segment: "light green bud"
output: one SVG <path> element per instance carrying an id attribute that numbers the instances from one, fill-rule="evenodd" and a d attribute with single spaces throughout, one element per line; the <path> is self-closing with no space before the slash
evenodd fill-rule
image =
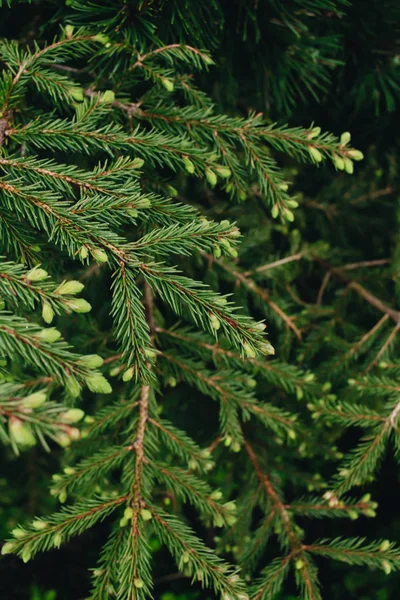
<path id="1" fill-rule="evenodd" d="M 2 546 L 1 553 L 3 555 L 11 554 L 15 549 L 15 543 L 10 542 L 7 542 Z"/>
<path id="2" fill-rule="evenodd" d="M 308 140 L 309 139 L 312 139 L 320 135 L 321 131 L 321 127 L 317 127 L 319 126 L 315 127 L 311 130 L 309 132 L 307 135 Z"/>
<path id="3" fill-rule="evenodd" d="M 296 208 L 300 205 L 299 204 L 296 200 L 290 199 L 286 201 L 288 207 L 289 206 L 291 208 Z"/>
<path id="4" fill-rule="evenodd" d="M 354 149 L 355 150 L 349 150 L 347 153 L 347 154 L 351 159 L 356 161 L 360 161 L 364 159 L 364 156 L 362 152 Z"/>
<path id="5" fill-rule="evenodd" d="M 55 548 L 59 548 L 61 546 L 62 542 L 62 537 L 61 533 L 58 532 L 54 535 L 53 540 L 53 544 Z"/>
<path id="6" fill-rule="evenodd" d="M 115 100 L 115 95 L 114 91 L 110 90 L 107 90 L 102 93 L 99 100 L 100 100 L 100 103 L 108 104 L 112 104 Z"/>
<path id="7" fill-rule="evenodd" d="M 67 376 L 65 384 L 65 387 L 68 393 L 74 398 L 78 397 L 80 395 L 81 389 L 81 388 L 78 382 L 75 377 L 71 376 Z"/>
<path id="8" fill-rule="evenodd" d="M 0 299 L 0 311 L 2 311 L 5 307 L 5 301 L 2 299 Z"/>
<path id="9" fill-rule="evenodd" d="M 28 423 L 26 423 L 15 417 L 11 417 L 9 421 L 9 431 L 10 435 L 14 440 L 17 445 L 28 448 L 33 446 L 36 444 L 36 440 Z"/>
<path id="10" fill-rule="evenodd" d="M 89 355 L 85 355 L 80 358 L 80 362 L 84 364 L 86 366 L 90 368 L 99 368 L 102 366 L 104 361 L 102 357 L 96 354 L 93 354 Z"/>
<path id="11" fill-rule="evenodd" d="M 194 164 L 192 162 L 189 158 L 185 157 L 183 159 L 183 163 L 186 170 L 189 174 L 193 174 L 195 170 Z"/>
<path id="12" fill-rule="evenodd" d="M 332 160 L 336 169 L 339 170 L 344 170 L 345 166 L 343 158 L 335 154 L 332 156 Z"/>
<path id="13" fill-rule="evenodd" d="M 49 274 L 45 270 L 41 268 L 35 267 L 26 274 L 25 276 L 29 281 L 36 282 L 41 281 L 47 278 Z"/>
<path id="14" fill-rule="evenodd" d="M 280 190 L 285 192 L 288 191 L 289 187 L 287 183 L 283 183 L 278 185 L 278 189 L 280 189 Z"/>
<path id="15" fill-rule="evenodd" d="M 301 570 L 304 566 L 304 561 L 300 559 L 297 559 L 295 563 L 295 569 L 297 570 Z"/>
<path id="16" fill-rule="evenodd" d="M 155 359 L 156 355 L 157 355 L 155 351 L 150 349 L 146 349 L 145 352 L 144 351 L 146 357 L 150 360 L 151 360 Z"/>
<path id="17" fill-rule="evenodd" d="M 46 400 L 47 396 L 45 392 L 41 391 L 30 394 L 23 399 L 22 403 L 25 408 L 31 408 L 33 409 L 38 408 L 43 405 Z"/>
<path id="18" fill-rule="evenodd" d="M 266 329 L 266 324 L 262 322 L 258 323 L 256 323 L 252 328 L 253 331 L 262 332 Z"/>
<path id="19" fill-rule="evenodd" d="M 126 370 L 123 374 L 122 379 L 124 382 L 128 382 L 133 379 L 135 369 L 133 368 L 135 367 L 130 367 L 130 368 Z"/>
<path id="20" fill-rule="evenodd" d="M 273 219 L 276 219 L 279 215 L 279 207 L 277 203 L 275 203 L 271 210 L 271 215 Z"/>
<path id="21" fill-rule="evenodd" d="M 246 384 L 250 389 L 254 389 L 257 385 L 257 381 L 255 379 L 251 378 L 247 378 L 246 380 Z"/>
<path id="22" fill-rule="evenodd" d="M 354 165 L 352 161 L 348 158 L 344 158 L 344 167 L 345 171 L 349 174 L 353 174 L 354 170 Z"/>
<path id="23" fill-rule="evenodd" d="M 210 65 L 211 65 L 215 64 L 213 60 L 210 56 L 203 53 L 202 55 L 203 61 L 204 59 L 205 64 Z"/>
<path id="24" fill-rule="evenodd" d="M 57 328 L 52 327 L 50 328 L 43 329 L 35 336 L 38 338 L 42 341 L 48 343 L 52 343 L 60 339 L 61 337 L 61 332 L 56 329 Z"/>
<path id="25" fill-rule="evenodd" d="M 260 351 L 267 355 L 273 355 L 275 354 L 275 350 L 273 346 L 267 341 L 263 342 L 259 345 L 259 347 Z"/>
<path id="26" fill-rule="evenodd" d="M 249 358 L 255 358 L 256 356 L 256 352 L 252 346 L 247 342 L 244 342 L 242 346 L 246 356 Z"/>
<path id="27" fill-rule="evenodd" d="M 213 254 L 216 259 L 220 258 L 222 254 L 222 252 L 220 246 L 215 245 L 213 249 Z"/>
<path id="28" fill-rule="evenodd" d="M 44 529 L 48 527 L 48 523 L 44 521 L 37 519 L 32 522 L 32 528 L 38 531 L 44 530 Z"/>
<path id="29" fill-rule="evenodd" d="M 27 535 L 27 532 L 24 530 L 20 528 L 16 528 L 12 530 L 11 533 L 16 539 L 21 539 Z"/>
<path id="30" fill-rule="evenodd" d="M 161 82 L 164 87 L 167 91 L 171 93 L 174 89 L 174 82 L 170 79 L 165 77 L 161 77 Z"/>
<path id="31" fill-rule="evenodd" d="M 289 222 L 294 222 L 294 217 L 295 219 L 293 212 L 289 211 L 288 209 L 284 209 L 283 214 L 284 218 Z"/>
<path id="32" fill-rule="evenodd" d="M 140 158 L 141 157 L 137 157 L 132 161 L 131 166 L 131 167 L 135 169 L 139 169 L 143 167 L 144 163 L 144 159 Z"/>
<path id="33" fill-rule="evenodd" d="M 171 376 L 166 380 L 166 384 L 173 388 L 176 387 L 177 383 L 177 382 L 176 378 Z"/>
<path id="34" fill-rule="evenodd" d="M 309 146 L 308 148 L 311 158 L 317 163 L 321 162 L 323 159 L 321 152 L 316 148 L 313 146 Z"/>
<path id="35" fill-rule="evenodd" d="M 139 578 L 135 578 L 133 584 L 134 582 L 134 586 L 139 589 L 144 587 L 144 582 Z"/>
<path id="36" fill-rule="evenodd" d="M 79 256 L 81 260 L 85 260 L 88 257 L 89 253 L 88 249 L 86 246 L 82 246 L 79 251 Z"/>
<path id="37" fill-rule="evenodd" d="M 232 443 L 231 448 L 234 453 L 239 453 L 241 449 L 241 447 L 239 443 L 235 441 L 235 442 Z"/>
<path id="38" fill-rule="evenodd" d="M 60 446 L 64 448 L 68 447 L 71 443 L 71 439 L 69 435 L 63 431 L 58 431 L 55 437 L 56 441 Z"/>
<path id="39" fill-rule="evenodd" d="M 222 166 L 216 166 L 215 169 L 220 177 L 224 179 L 229 178 L 231 175 L 232 174 L 230 169 L 228 167 Z"/>
<path id="40" fill-rule="evenodd" d="M 74 87 L 70 89 L 70 94 L 73 99 L 78 102 L 82 102 L 84 99 L 84 93 L 83 88 L 79 87 Z"/>
<path id="41" fill-rule="evenodd" d="M 106 253 L 103 249 L 97 248 L 95 248 L 91 250 L 92 257 L 94 258 L 96 262 L 100 263 L 104 263 L 108 262 L 108 257 Z"/>
<path id="42" fill-rule="evenodd" d="M 104 45 L 110 43 L 110 39 L 107 35 L 103 34 L 99 33 L 101 34 L 95 34 L 97 35 L 93 36 L 93 40 Z"/>
<path id="43" fill-rule="evenodd" d="M 50 324 L 53 320 L 54 316 L 54 312 L 51 306 L 48 302 L 44 301 L 42 305 L 42 317 L 44 321 L 48 324 Z"/>
<path id="44" fill-rule="evenodd" d="M 210 498 L 217 501 L 222 499 L 223 497 L 223 495 L 221 491 L 220 490 L 216 490 L 211 493 Z"/>
<path id="45" fill-rule="evenodd" d="M 211 327 L 216 331 L 220 329 L 221 325 L 221 324 L 217 316 L 213 314 L 211 314 L 209 315 Z"/>
<path id="46" fill-rule="evenodd" d="M 60 295 L 74 295 L 79 293 L 83 290 L 84 286 L 85 285 L 80 282 L 75 280 L 71 280 L 69 281 L 65 281 L 59 285 L 55 292 L 56 293 Z"/>
<path id="47" fill-rule="evenodd" d="M 72 475 L 76 473 L 76 469 L 72 467 L 65 467 L 64 470 L 63 470 L 66 475 Z"/>
<path id="48" fill-rule="evenodd" d="M 379 548 L 379 551 L 385 552 L 386 551 L 389 549 L 391 544 L 389 540 L 383 540 Z"/>
<path id="49" fill-rule="evenodd" d="M 179 194 L 178 190 L 174 187 L 172 185 L 168 185 L 167 188 L 168 192 L 171 197 L 177 197 Z"/>
<path id="50" fill-rule="evenodd" d="M 89 302 L 82 298 L 77 298 L 79 299 L 67 300 L 66 304 L 73 312 L 80 313 L 85 313 L 90 312 L 92 308 Z"/>
<path id="51" fill-rule="evenodd" d="M 126 507 L 124 511 L 124 518 L 128 520 L 131 519 L 134 513 L 133 509 L 130 507 Z"/>
<path id="52" fill-rule="evenodd" d="M 226 436 L 224 440 L 224 443 L 225 447 L 229 447 L 232 443 L 232 437 L 230 436 Z"/>
<path id="53" fill-rule="evenodd" d="M 22 552 L 21 557 L 23 562 L 26 563 L 31 559 L 31 550 L 27 547 L 25 547 Z"/>
<path id="54" fill-rule="evenodd" d="M 213 522 L 215 527 L 220 528 L 222 528 L 224 525 L 224 520 L 222 516 L 220 515 L 216 515 Z"/>
<path id="55" fill-rule="evenodd" d="M 356 510 L 350 510 L 349 509 L 348 514 L 351 520 L 357 520 L 359 516 Z"/>
<path id="56" fill-rule="evenodd" d="M 86 378 L 86 383 L 88 387 L 92 392 L 99 393 L 103 393 L 108 394 L 112 392 L 111 386 L 107 380 L 103 375 L 97 373 Z"/>
<path id="57" fill-rule="evenodd" d="M 73 35 L 74 27 L 70 25 L 66 25 L 65 29 L 65 33 L 67 38 L 71 38 Z"/>
<path id="58" fill-rule="evenodd" d="M 141 516 L 144 521 L 148 521 L 152 519 L 153 516 L 151 512 L 147 509 L 142 509 L 140 512 Z"/>
<path id="59" fill-rule="evenodd" d="M 205 173 L 208 183 L 213 187 L 216 185 L 217 181 L 217 177 L 215 173 L 215 172 L 210 169 L 206 169 Z"/>
<path id="60" fill-rule="evenodd" d="M 70 423 L 75 423 L 81 421 L 85 415 L 84 411 L 82 409 L 76 408 L 72 408 L 61 414 L 60 417 L 63 422 Z"/>
<path id="61" fill-rule="evenodd" d="M 390 564 L 387 560 L 383 560 L 382 563 L 382 567 L 386 575 L 388 575 L 391 573 L 392 569 L 391 565 Z"/>
<path id="62" fill-rule="evenodd" d="M 351 139 L 351 135 L 350 132 L 343 132 L 340 138 L 340 143 L 343 147 L 344 146 L 349 143 Z"/>

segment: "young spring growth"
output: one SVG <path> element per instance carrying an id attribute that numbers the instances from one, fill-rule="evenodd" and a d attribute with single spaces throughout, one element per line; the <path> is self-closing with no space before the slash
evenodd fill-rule
<path id="1" fill-rule="evenodd" d="M 65 30 L 65 34 L 67 38 L 71 38 L 73 35 L 74 27 L 70 25 L 66 25 Z"/>
<path id="2" fill-rule="evenodd" d="M 11 417 L 9 421 L 9 431 L 10 435 L 14 440 L 17 445 L 26 448 L 34 446 L 36 444 L 36 440 L 28 423 L 26 423 L 15 417 Z"/>
<path id="3" fill-rule="evenodd" d="M 77 298 L 79 299 L 72 299 L 67 301 L 66 304 L 73 312 L 80 313 L 86 313 L 90 312 L 92 308 L 89 302 L 82 298 Z"/>
<path id="4" fill-rule="evenodd" d="M 157 354 L 156 353 L 155 351 L 150 349 L 146 349 L 145 351 L 145 355 L 147 359 L 152 360 L 154 360 L 155 359 Z"/>
<path id="5" fill-rule="evenodd" d="M 293 212 L 285 208 L 282 212 L 284 218 L 289 222 L 293 222 L 295 217 L 294 216 Z"/>
<path id="6" fill-rule="evenodd" d="M 343 146 L 347 145 L 350 141 L 351 140 L 351 136 L 350 132 L 343 132 L 340 138 L 340 144 Z"/>
<path id="7" fill-rule="evenodd" d="M 262 353 L 268 355 L 273 355 L 275 354 L 275 350 L 273 346 L 267 341 L 265 341 L 260 344 L 259 343 L 259 348 Z"/>
<path id="8" fill-rule="evenodd" d="M 129 382 L 133 378 L 135 370 L 134 367 L 130 367 L 123 373 L 122 380 L 125 382 Z"/>
<path id="9" fill-rule="evenodd" d="M 36 282 L 42 281 L 48 277 L 48 273 L 44 269 L 36 267 L 35 267 L 26 274 L 25 276 L 29 281 Z"/>
<path id="10" fill-rule="evenodd" d="M 364 156 L 362 152 L 358 150 L 353 149 L 348 151 L 347 154 L 352 160 L 356 161 L 360 161 L 364 159 Z"/>
<path id="11" fill-rule="evenodd" d="M 38 338 L 42 341 L 48 343 L 52 343 L 60 339 L 61 337 L 61 332 L 56 329 L 57 328 L 52 327 L 50 328 L 43 329 L 35 336 Z"/>
<path id="12" fill-rule="evenodd" d="M 38 408 L 43 405 L 46 400 L 47 396 L 45 392 L 44 391 L 40 391 L 31 394 L 22 399 L 22 404 L 24 408 L 28 408 L 33 409 Z"/>
<path id="13" fill-rule="evenodd" d="M 11 554 L 15 549 L 15 543 L 11 542 L 7 542 L 2 546 L 1 553 L 3 555 Z"/>
<path id="14" fill-rule="evenodd" d="M 128 215 L 133 218 L 137 218 L 139 213 L 138 214 L 138 210 L 134 208 L 131 208 L 127 210 Z"/>
<path id="15" fill-rule="evenodd" d="M 29 562 L 29 559 L 30 561 L 32 555 L 29 547 L 25 547 L 22 552 L 21 557 L 22 561 L 25 563 Z"/>
<path id="16" fill-rule="evenodd" d="M 42 305 L 42 317 L 45 322 L 45 323 L 50 324 L 52 323 L 54 316 L 54 312 L 51 306 L 48 302 L 44 301 Z"/>
<path id="17" fill-rule="evenodd" d="M 107 45 L 110 43 L 110 39 L 107 35 L 100 33 L 98 34 L 96 34 L 93 38 L 93 40 L 103 45 Z"/>
<path id="18" fill-rule="evenodd" d="M 173 388 L 176 387 L 177 383 L 177 381 L 175 377 L 171 376 L 166 380 L 166 383 L 168 386 Z"/>
<path id="19" fill-rule="evenodd" d="M 115 94 L 113 90 L 107 90 L 102 94 L 101 94 L 99 99 L 100 101 L 100 103 L 107 104 L 112 104 L 115 100 Z"/>
<path id="20" fill-rule="evenodd" d="M 266 324 L 262 322 L 258 323 L 256 323 L 252 328 L 253 331 L 259 332 L 263 332 L 266 328 Z"/>
<path id="21" fill-rule="evenodd" d="M 206 169 L 205 174 L 207 180 L 209 184 L 213 187 L 216 185 L 217 181 L 217 177 L 214 171 L 210 169 Z"/>
<path id="22" fill-rule="evenodd" d="M 221 500 L 223 497 L 223 495 L 221 491 L 220 490 L 216 490 L 211 493 L 210 498 L 211 499 L 215 501 Z"/>
<path id="23" fill-rule="evenodd" d="M 239 442 L 235 441 L 234 441 L 231 446 L 232 451 L 235 453 L 239 453 L 241 449 L 241 446 Z"/>
<path id="24" fill-rule="evenodd" d="M 391 573 L 392 569 L 392 568 L 390 564 L 387 560 L 383 560 L 382 563 L 382 568 L 385 574 L 388 575 Z"/>
<path id="25" fill-rule="evenodd" d="M 323 160 L 322 154 L 321 153 L 318 149 L 313 146 L 309 146 L 308 148 L 310 155 L 314 162 L 319 163 Z"/>
<path id="26" fill-rule="evenodd" d="M 209 316 L 210 320 L 211 328 L 216 331 L 220 329 L 221 325 L 220 321 L 217 316 L 211 313 L 210 314 Z"/>
<path id="27" fill-rule="evenodd" d="M 84 411 L 82 409 L 76 408 L 71 408 L 65 412 L 60 415 L 61 420 L 66 423 L 76 423 L 82 420 L 85 415 Z"/>
<path id="28" fill-rule="evenodd" d="M 332 156 L 332 160 L 334 165 L 337 170 L 344 170 L 345 166 L 343 158 L 335 154 Z"/>
<path id="29" fill-rule="evenodd" d="M 81 102 L 84 100 L 84 92 L 83 88 L 79 87 L 74 87 L 70 89 L 70 94 L 74 101 Z"/>
<path id="30" fill-rule="evenodd" d="M 152 512 L 147 509 L 141 509 L 140 513 L 142 518 L 144 521 L 148 521 L 152 519 Z"/>
<path id="31" fill-rule="evenodd" d="M 389 549 L 391 544 L 389 540 L 383 540 L 379 548 L 379 551 L 384 552 L 385 552 Z"/>
<path id="32" fill-rule="evenodd" d="M 37 531 L 41 531 L 47 528 L 48 527 L 48 523 L 39 519 L 37 519 L 32 522 L 32 528 Z"/>
<path id="33" fill-rule="evenodd" d="M 243 350 L 247 358 L 255 358 L 256 356 L 256 352 L 254 348 L 246 341 L 242 345 Z"/>
<path id="34" fill-rule="evenodd" d="M 79 293 L 83 290 L 84 286 L 81 282 L 74 280 L 66 281 L 61 283 L 55 291 L 56 294 L 61 295 L 75 295 Z"/>
<path id="35" fill-rule="evenodd" d="M 232 174 L 230 169 L 228 167 L 222 166 L 216 166 L 215 169 L 219 176 L 224 179 L 229 178 L 231 175 Z"/>
<path id="36" fill-rule="evenodd" d="M 0 310 L 4 310 L 4 309 L 6 305 L 4 300 L 2 299 L 0 299 Z"/>
<path id="37" fill-rule="evenodd" d="M 297 559 L 295 563 L 295 569 L 297 570 L 301 570 L 304 566 L 304 561 L 300 559 Z"/>
<path id="38" fill-rule="evenodd" d="M 219 259 L 221 257 L 222 253 L 220 246 L 216 245 L 215 245 L 213 249 L 213 252 L 214 258 Z"/>
<path id="39" fill-rule="evenodd" d="M 165 89 L 170 93 L 174 91 L 174 82 L 170 79 L 165 77 L 161 77 L 161 82 Z"/>
<path id="40" fill-rule="evenodd" d="M 279 190 L 284 191 L 284 192 L 288 191 L 289 187 L 287 183 L 283 183 L 278 185 Z"/>
<path id="41" fill-rule="evenodd" d="M 81 363 L 90 368 L 100 368 L 103 364 L 104 361 L 102 357 L 96 354 L 92 354 L 90 355 L 86 355 L 81 357 L 80 360 Z"/>
<path id="42" fill-rule="evenodd" d="M 135 587 L 139 589 L 144 587 L 144 582 L 139 578 L 135 578 L 133 582 Z"/>
<path id="43" fill-rule="evenodd" d="M 224 520 L 222 516 L 220 515 L 216 515 L 214 518 L 213 523 L 216 528 L 222 528 L 224 525 Z"/>
<path id="44" fill-rule="evenodd" d="M 75 377 L 69 375 L 66 379 L 65 387 L 68 393 L 74 398 L 78 397 L 80 393 L 81 389 L 81 388 L 78 382 Z"/>
<path id="45" fill-rule="evenodd" d="M 11 531 L 11 534 L 17 539 L 21 539 L 27 535 L 27 533 L 26 531 L 22 529 L 17 527 Z"/>
<path id="46" fill-rule="evenodd" d="M 352 520 L 357 520 L 359 516 L 357 512 L 354 510 L 349 510 L 348 513 L 349 518 Z"/>
<path id="47" fill-rule="evenodd" d="M 320 135 L 321 131 L 321 127 L 319 127 L 317 126 L 310 130 L 308 134 L 307 133 L 307 138 L 311 140 Z"/>
<path id="48" fill-rule="evenodd" d="M 286 203 L 289 208 L 296 208 L 300 205 L 299 204 L 296 200 L 292 199 L 288 199 Z"/>
<path id="49" fill-rule="evenodd" d="M 76 473 L 76 469 L 72 467 L 65 467 L 63 470 L 66 475 L 74 475 Z"/>
<path id="50" fill-rule="evenodd" d="M 271 215 L 273 219 L 276 219 L 279 215 L 279 207 L 277 203 L 275 203 L 271 210 Z"/>
<path id="51" fill-rule="evenodd" d="M 124 511 L 124 518 L 128 520 L 131 519 L 134 513 L 133 509 L 131 507 L 127 507 Z"/>
<path id="52" fill-rule="evenodd" d="M 91 252 L 92 256 L 96 262 L 100 263 L 104 263 L 108 262 L 108 257 L 106 253 L 103 249 L 97 248 L 95 248 L 91 250 Z"/>
<path id="53" fill-rule="evenodd" d="M 179 194 L 178 190 L 174 187 L 172 185 L 168 184 L 167 186 L 168 194 L 172 197 L 177 197 Z"/>
<path id="54" fill-rule="evenodd" d="M 186 170 L 189 174 L 193 174 L 195 170 L 194 164 L 192 162 L 188 157 L 184 157 L 183 159 L 183 163 Z"/>
<path id="55" fill-rule="evenodd" d="M 95 393 L 103 393 L 107 394 L 112 392 L 111 386 L 105 377 L 99 373 L 88 376 L 85 380 L 89 390 Z"/>
<path id="56" fill-rule="evenodd" d="M 88 250 L 87 246 L 82 246 L 79 251 L 79 257 L 82 261 L 88 258 L 89 254 L 89 250 Z"/>
<path id="57" fill-rule="evenodd" d="M 55 441 L 62 447 L 65 448 L 71 445 L 71 441 L 72 441 L 70 437 L 67 433 L 63 431 L 58 431 L 55 437 Z"/>
<path id="58" fill-rule="evenodd" d="M 53 540 L 53 546 L 56 548 L 60 548 L 60 547 L 62 543 L 62 537 L 61 533 L 58 532 L 54 535 Z"/>
<path id="59" fill-rule="evenodd" d="M 349 174 L 353 174 L 354 170 L 354 165 L 350 158 L 346 158 L 348 157 L 344 158 L 344 170 Z"/>

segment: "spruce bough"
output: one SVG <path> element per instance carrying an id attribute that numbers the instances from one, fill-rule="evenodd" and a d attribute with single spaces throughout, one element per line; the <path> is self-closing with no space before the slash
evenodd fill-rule
<path id="1" fill-rule="evenodd" d="M 400 568 L 400 549 L 388 540 L 369 541 L 352 537 L 310 539 L 297 517 L 345 518 L 374 517 L 378 505 L 368 495 L 346 496 L 352 488 L 369 482 L 392 434 L 397 436 L 398 403 L 388 383 L 388 404 L 373 410 L 354 397 L 371 394 L 381 384 L 378 375 L 349 380 L 349 401 L 339 402 L 326 377 L 289 358 L 297 352 L 312 363 L 314 330 L 307 331 L 309 306 L 294 319 L 265 288 L 265 273 L 294 260 L 326 265 L 326 249 L 320 242 L 295 250 L 292 256 L 245 268 L 239 255 L 246 240 L 234 218 L 225 219 L 227 202 L 238 208 L 257 199 L 270 228 L 287 236 L 303 199 L 291 196 L 289 174 L 277 157 L 352 174 L 363 153 L 352 147 L 350 132 L 333 135 L 312 124 L 302 127 L 273 124 L 259 112 L 241 116 L 222 112 L 193 81 L 213 68 L 213 58 L 207 50 L 176 40 L 164 45 L 154 32 L 154 13 L 138 2 L 143 24 L 135 30 L 125 12 L 100 1 L 95 10 L 90 3 L 73 1 L 49 19 L 49 42 L 46 31 L 35 41 L 1 39 L 0 58 L 3 69 L 0 90 L 0 393 L 0 439 L 16 455 L 40 444 L 49 453 L 61 446 L 60 472 L 53 475 L 50 493 L 63 507 L 13 528 L 1 554 L 17 554 L 27 563 L 39 552 L 56 549 L 106 519 L 108 535 L 92 573 L 91 600 L 149 598 L 154 592 L 152 569 L 158 562 L 154 539 L 167 548 L 188 585 L 208 588 L 224 600 L 266 600 L 277 598 L 287 579 L 295 582 L 299 599 L 316 600 L 322 598 L 315 559 L 321 557 L 379 569 L 386 574 Z M 329 482 L 299 474 L 302 484 L 316 495 L 287 502 L 279 480 L 279 468 L 299 469 L 303 459 L 327 452 L 329 462 L 341 458 L 334 440 L 324 433 L 323 422 L 340 426 L 362 425 L 369 433 Z M 215 419 L 205 432 L 186 431 L 178 414 L 183 402 L 195 414 L 209 398 Z M 394 317 L 393 311 L 353 279 L 348 287 L 384 314 L 378 328 Z M 328 266 L 329 276 L 347 282 L 346 270 Z M 277 539 L 278 554 L 266 561 L 269 537 Z M 232 298 L 233 282 L 242 289 L 242 309 Z M 266 333 L 264 317 L 277 330 L 276 341 Z M 200 281 L 205 264 L 212 273 L 207 284 Z M 192 505 L 197 518 L 187 517 L 186 504 Z M 211 532 L 213 549 L 205 541 L 204 530 Z M 365 341 L 361 340 L 347 358 L 352 359 Z M 231 469 L 234 483 L 226 481 Z"/>

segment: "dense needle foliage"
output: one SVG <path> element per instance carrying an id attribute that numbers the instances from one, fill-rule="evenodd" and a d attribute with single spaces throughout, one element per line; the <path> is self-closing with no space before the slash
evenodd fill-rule
<path id="1" fill-rule="evenodd" d="M 0 434 L 2 469 L 0 507 L 2 598 L 39 600 L 143 600 L 147 598 L 247 600 L 391 599 L 397 597 L 400 563 L 397 462 L 400 456 L 399 263 L 396 115 L 400 95 L 399 52 L 400 6 L 395 0 L 331 0 L 205 0 L 68 0 L 0 1 Z"/>

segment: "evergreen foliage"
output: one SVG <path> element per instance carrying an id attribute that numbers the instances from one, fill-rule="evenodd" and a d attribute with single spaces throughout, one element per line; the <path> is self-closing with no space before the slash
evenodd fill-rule
<path id="1" fill-rule="evenodd" d="M 156 581 L 169 580 L 163 565 L 175 565 L 185 598 L 216 597 L 224 600 L 321 599 L 334 597 L 321 583 L 322 558 L 387 574 L 400 569 L 400 546 L 378 534 L 375 539 L 346 525 L 353 520 L 376 517 L 378 505 L 368 490 L 388 450 L 398 460 L 400 448 L 397 351 L 400 313 L 395 306 L 398 299 L 398 211 L 392 198 L 397 174 L 395 147 L 390 141 L 390 114 L 397 108 L 400 90 L 397 39 L 400 9 L 396 2 L 372 2 L 370 17 L 362 15 L 359 31 L 354 33 L 364 3 L 343 0 L 236 2 L 66 0 L 0 1 L 0 342 L 0 440 L 6 465 L 23 465 L 40 457 L 44 491 L 34 509 L 7 519 L 10 531 L 2 548 L 5 562 L 17 555 L 26 563 L 40 553 L 61 548 L 81 534 L 90 535 L 98 557 L 91 565 L 91 589 L 82 575 L 78 595 L 92 600 L 160 598 Z M 381 128 L 352 138 L 349 125 L 374 115 Z M 321 126 L 332 89 L 342 100 L 331 120 L 332 133 Z M 342 445 L 345 433 L 353 440 L 353 428 L 361 434 L 351 449 Z M 386 35 L 382 52 L 370 22 Z M 329 524 L 331 519 L 345 519 L 339 530 Z M 357 44 L 367 47 L 358 64 Z M 365 163 L 359 145 L 369 152 Z M 311 519 L 322 519 L 317 531 Z M 168 591 L 163 600 L 179 597 Z"/>

